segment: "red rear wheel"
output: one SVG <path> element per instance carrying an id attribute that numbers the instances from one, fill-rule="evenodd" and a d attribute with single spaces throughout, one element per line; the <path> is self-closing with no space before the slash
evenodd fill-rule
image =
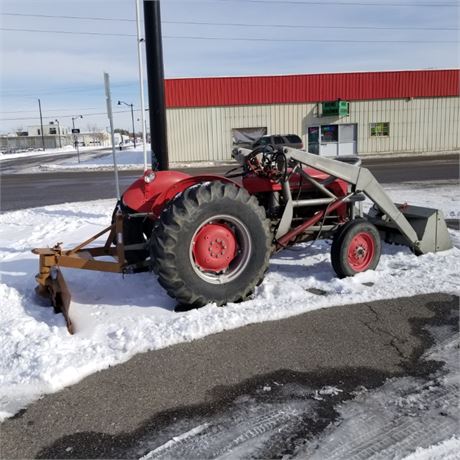
<path id="1" fill-rule="evenodd" d="M 332 265 L 335 271 L 340 278 L 351 276 L 363 271 L 376 269 L 379 261 L 381 249 L 380 235 L 376 227 L 371 223 L 362 219 L 358 219 L 349 222 L 344 225 L 336 232 L 331 249 L 331 259 Z"/>
<path id="2" fill-rule="evenodd" d="M 214 181 L 187 189 L 168 204 L 161 216 L 152 235 L 151 241 L 152 263 L 161 285 L 182 305 L 202 306 L 212 302 L 222 305 L 228 302 L 236 302 L 246 299 L 261 281 L 268 267 L 273 235 L 270 230 L 270 224 L 256 198 L 243 189 L 231 184 Z"/>
<path id="3" fill-rule="evenodd" d="M 192 253 L 194 261 L 197 267 L 204 271 L 219 273 L 227 269 L 234 258 L 236 254 L 237 244 L 237 239 L 231 228 L 223 223 L 207 223 L 199 229 L 192 242 Z"/>
<path id="4" fill-rule="evenodd" d="M 251 234 L 248 227 L 239 217 L 226 214 L 217 214 L 201 223 L 191 239 L 190 248 L 190 262 L 195 273 L 204 281 L 211 284 L 224 285 L 238 278 L 248 265 L 253 249 Z"/>

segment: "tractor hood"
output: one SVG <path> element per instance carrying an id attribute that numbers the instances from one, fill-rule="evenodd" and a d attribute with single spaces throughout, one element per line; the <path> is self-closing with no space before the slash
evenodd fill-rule
<path id="1" fill-rule="evenodd" d="M 151 212 L 155 206 L 156 202 L 160 195 L 177 183 L 192 176 L 176 171 L 160 171 L 146 170 L 142 176 L 129 186 L 123 194 L 122 199 L 123 204 L 136 212 Z"/>

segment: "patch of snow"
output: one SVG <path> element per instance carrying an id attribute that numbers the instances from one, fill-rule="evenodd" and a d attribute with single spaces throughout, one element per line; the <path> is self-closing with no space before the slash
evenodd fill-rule
<path id="1" fill-rule="evenodd" d="M 68 154 L 76 151 L 75 146 L 68 145 L 61 148 L 48 148 L 44 151 L 40 149 L 34 149 L 29 151 L 25 151 L 16 153 L 0 153 L 0 161 L 5 160 L 23 158 L 33 158 L 47 156 L 51 156 L 63 154 Z M 79 152 L 83 152 L 94 151 L 106 149 L 109 147 L 105 146 L 87 146 L 83 147 L 79 147 Z"/>
<path id="2" fill-rule="evenodd" d="M 70 170 L 74 171 L 81 170 L 113 170 L 113 154 L 110 152 L 105 155 L 87 159 L 83 157 L 80 163 L 77 163 L 76 159 L 69 159 L 60 161 L 54 164 L 47 164 L 41 165 L 38 169 L 41 171 L 59 171 Z M 138 170 L 143 168 L 144 162 L 143 150 L 138 148 L 134 149 L 120 150 L 115 151 L 117 166 L 120 170 Z M 197 162 L 173 162 L 169 165 L 171 169 L 191 167 L 209 167 L 221 165 L 235 165 L 236 163 L 229 160 L 228 162 L 205 161 Z M 148 152 L 148 162 L 150 162 L 150 152 Z"/>
<path id="3" fill-rule="evenodd" d="M 330 386 L 325 386 L 319 390 L 315 390 L 314 394 L 312 396 L 313 399 L 320 401 L 324 400 L 324 396 L 336 396 L 343 392 L 344 391 L 336 387 Z"/>
<path id="4" fill-rule="evenodd" d="M 417 448 L 415 452 L 403 458 L 403 460 L 458 460 L 460 456 L 460 437 L 454 436 L 449 439 L 427 448 L 423 448 L 421 447 Z"/>
<path id="5" fill-rule="evenodd" d="M 191 437 L 193 437 L 204 431 L 208 428 L 208 424 L 203 424 L 192 429 L 187 432 L 173 438 L 141 458 L 140 460 L 147 460 L 151 459 L 155 457 L 160 453 L 173 447 L 177 447 L 177 444 Z"/>
<path id="6" fill-rule="evenodd" d="M 272 258 L 269 272 L 252 299 L 220 308 L 213 304 L 188 312 L 174 313 L 175 301 L 167 296 L 152 274 L 146 273 L 126 276 L 65 268 L 63 272 L 72 295 L 71 314 L 77 334 L 69 336 L 62 315 L 56 315 L 36 297 L 34 292 L 38 258 L 30 252 L 32 248 L 52 246 L 60 240 L 69 249 L 107 226 L 115 203 L 112 199 L 90 202 L 55 205 L 0 214 L 0 327 L 2 331 L 0 338 L 0 416 L 8 417 L 44 394 L 57 391 L 80 380 L 91 373 L 125 361 L 137 353 L 161 348 L 252 323 L 280 319 L 321 308 L 433 292 L 459 293 L 460 279 L 460 231 L 450 231 L 455 247 L 449 251 L 417 257 L 404 247 L 384 245 L 380 264 L 376 270 L 362 273 L 352 278 L 337 279 L 330 264 L 330 240 L 317 241 L 313 245 L 303 244 L 284 251 Z M 450 184 L 417 191 L 415 186 L 390 188 L 390 193 L 398 199 L 413 195 L 415 204 L 441 205 L 445 210 L 458 212 L 458 194 L 456 185 Z M 315 289 L 326 294 L 316 296 Z"/>
<path id="7" fill-rule="evenodd" d="M 358 392 L 353 400 L 347 401 L 334 408 L 339 414 L 338 419 L 329 425 L 318 438 L 308 443 L 296 453 L 296 458 L 308 458 L 314 460 L 340 460 L 345 458 L 368 459 L 379 459 L 383 458 L 421 460 L 429 459 L 434 460 L 459 459 L 458 423 L 460 415 L 460 370 L 458 333 L 448 332 L 445 340 L 439 341 L 443 328 L 433 327 L 428 330 L 438 336 L 436 345 L 424 355 L 424 359 L 445 362 L 444 366 L 427 380 L 422 378 L 408 377 L 388 379 L 382 386 L 375 390 Z"/>

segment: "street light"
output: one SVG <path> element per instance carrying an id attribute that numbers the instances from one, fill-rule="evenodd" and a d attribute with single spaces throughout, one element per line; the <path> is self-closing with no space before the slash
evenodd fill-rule
<path id="1" fill-rule="evenodd" d="M 72 125 L 73 129 L 72 129 L 74 136 L 75 144 L 77 152 L 78 163 L 80 163 L 80 156 L 79 149 L 78 138 L 77 133 L 74 132 L 75 128 L 75 120 L 80 118 L 81 119 L 84 117 L 81 115 L 79 115 L 75 117 L 72 117 Z"/>
<path id="2" fill-rule="evenodd" d="M 136 142 L 135 129 L 134 120 L 133 107 L 133 103 L 129 104 L 123 101 L 120 101 L 119 99 L 118 104 L 119 105 L 123 104 L 131 108 L 132 125 L 133 135 L 134 148 L 136 148 Z"/>
<path id="3" fill-rule="evenodd" d="M 61 149 L 62 147 L 62 143 L 60 127 L 60 123 L 58 119 L 55 120 L 55 121 L 58 125 L 58 129 L 59 143 Z"/>

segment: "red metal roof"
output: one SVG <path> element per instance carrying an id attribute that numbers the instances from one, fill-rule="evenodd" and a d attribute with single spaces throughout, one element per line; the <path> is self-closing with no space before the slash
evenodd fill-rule
<path id="1" fill-rule="evenodd" d="M 450 70 L 426 70 L 404 71 L 346 73 L 276 76 L 226 77 L 171 79 L 166 80 L 166 103 L 168 108 L 272 104 L 317 102 L 341 99 L 349 101 L 358 100 L 385 99 L 415 97 L 459 96 L 460 69 Z"/>

